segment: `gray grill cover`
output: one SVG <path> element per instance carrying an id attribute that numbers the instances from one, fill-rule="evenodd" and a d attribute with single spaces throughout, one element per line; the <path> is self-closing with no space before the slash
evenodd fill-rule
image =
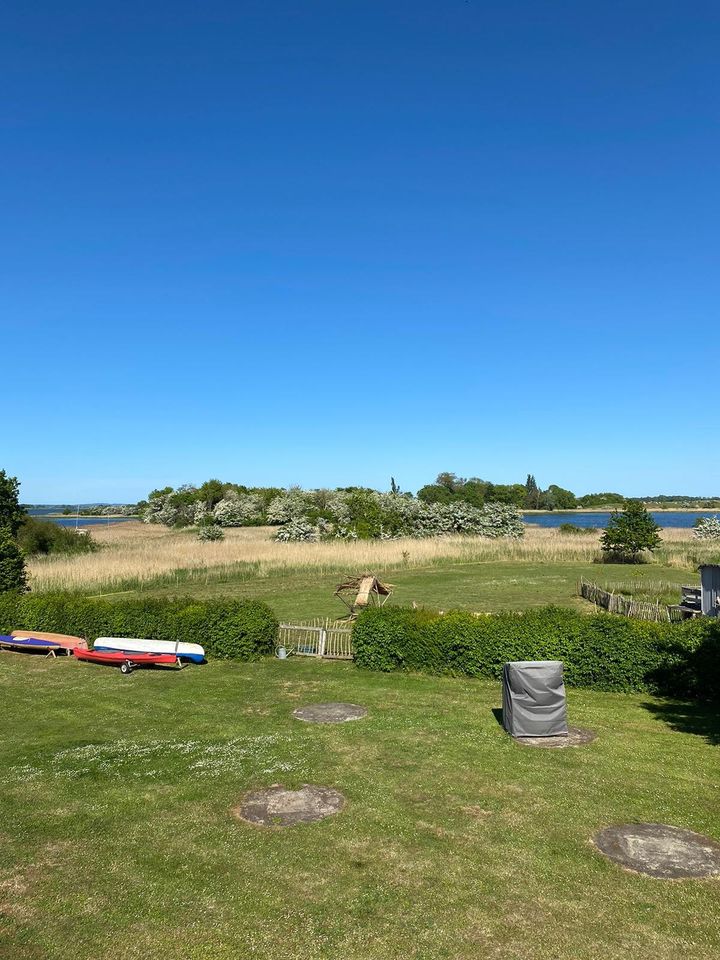
<path id="1" fill-rule="evenodd" d="M 503 725 L 507 732 L 516 737 L 540 737 L 568 735 L 565 689 L 563 681 L 563 663 L 558 661 L 506 662 L 503 671 Z"/>

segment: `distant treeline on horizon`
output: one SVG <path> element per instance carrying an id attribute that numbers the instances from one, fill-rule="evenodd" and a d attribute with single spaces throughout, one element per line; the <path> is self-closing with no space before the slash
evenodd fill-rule
<path id="1" fill-rule="evenodd" d="M 627 497 L 617 492 L 601 492 L 578 495 L 556 484 L 551 484 L 543 490 L 537 483 L 533 474 L 528 474 L 525 483 L 500 484 L 474 477 L 465 479 L 450 472 L 441 472 L 434 481 L 417 490 L 416 498 L 428 504 L 444 504 L 463 502 L 479 508 L 488 503 L 501 503 L 523 510 L 572 510 L 596 508 L 617 508 L 630 501 L 641 501 L 647 506 L 708 509 L 720 508 L 720 496 L 699 496 L 659 494 L 645 497 Z M 159 497 L 176 497 L 184 502 L 204 503 L 209 511 L 229 492 L 252 495 L 260 498 L 266 504 L 288 489 L 281 487 L 255 487 L 212 479 L 200 485 L 186 484 L 176 488 L 170 486 L 150 492 L 147 499 L 135 504 L 100 503 L 73 505 L 63 504 L 24 505 L 25 509 L 38 514 L 58 513 L 70 516 L 104 516 L 115 514 L 130 516 L 144 514 L 150 502 Z M 392 477 L 389 491 L 400 496 L 412 497 L 411 493 L 402 491 Z M 370 488 L 350 486 L 333 488 L 338 492 L 354 492 Z"/>

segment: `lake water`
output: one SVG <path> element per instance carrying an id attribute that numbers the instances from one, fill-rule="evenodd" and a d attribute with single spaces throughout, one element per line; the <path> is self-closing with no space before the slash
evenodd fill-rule
<path id="1" fill-rule="evenodd" d="M 64 527 L 83 527 L 101 524 L 106 525 L 127 522 L 129 518 L 84 517 L 77 518 L 72 516 L 66 517 L 53 517 L 42 514 L 35 514 L 30 511 L 30 515 L 40 519 L 50 521 Z"/>
<path id="2" fill-rule="evenodd" d="M 609 519 L 612 514 L 608 512 L 583 512 L 579 511 L 565 512 L 556 511 L 551 513 L 523 514 L 523 519 L 527 523 L 545 527 L 558 527 L 564 523 L 571 523 L 580 527 L 593 527 L 602 528 L 607 527 Z M 717 512 L 707 511 L 665 511 L 657 512 L 651 511 L 650 514 L 659 525 L 665 527 L 691 528 L 699 517 L 710 517 L 717 516 Z"/>

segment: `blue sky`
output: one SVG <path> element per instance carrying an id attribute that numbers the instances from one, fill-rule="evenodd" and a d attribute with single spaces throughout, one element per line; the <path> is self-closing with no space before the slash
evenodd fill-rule
<path id="1" fill-rule="evenodd" d="M 579 491 L 615 489 L 628 494 L 720 492 L 720 454 L 712 426 L 718 402 L 719 73 L 720 9 L 716 3 L 623 3 L 306 0 L 302 2 L 46 2 L 5 4 L 0 35 L 0 320 L 6 382 L 0 424 L 0 466 L 19 477 L 26 502 L 134 500 L 156 486 L 217 477 L 249 484 L 388 485 L 390 476 L 414 490 L 444 469 L 503 482 L 524 481 L 526 474 Z"/>

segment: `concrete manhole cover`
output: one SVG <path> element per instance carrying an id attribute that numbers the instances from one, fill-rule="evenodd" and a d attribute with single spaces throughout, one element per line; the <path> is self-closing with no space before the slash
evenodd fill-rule
<path id="1" fill-rule="evenodd" d="M 596 735 L 593 731 L 586 729 L 574 727 L 568 727 L 568 735 L 564 736 L 540 737 L 515 737 L 516 741 L 524 745 L 543 748 L 552 748 L 557 749 L 581 746 L 591 742 L 595 739 Z"/>
<path id="2" fill-rule="evenodd" d="M 625 868 L 657 878 L 674 879 L 711 877 L 720 875 L 720 844 L 707 837 L 688 830 L 667 825 L 651 823 L 641 823 L 607 827 L 597 834 L 592 840 L 600 852 Z"/>
<path id="3" fill-rule="evenodd" d="M 352 703 L 331 702 L 305 706 L 297 709 L 293 713 L 293 717 L 307 722 L 328 724 L 345 722 L 362 718 L 366 716 L 368 712 L 366 708 Z"/>
<path id="4" fill-rule="evenodd" d="M 235 816 L 250 823 L 268 826 L 288 827 L 301 823 L 315 822 L 338 813 L 344 806 L 346 800 L 340 792 L 331 788 L 315 786 L 306 784 L 298 790 L 289 790 L 279 785 L 246 794 L 239 806 L 232 811 Z"/>

